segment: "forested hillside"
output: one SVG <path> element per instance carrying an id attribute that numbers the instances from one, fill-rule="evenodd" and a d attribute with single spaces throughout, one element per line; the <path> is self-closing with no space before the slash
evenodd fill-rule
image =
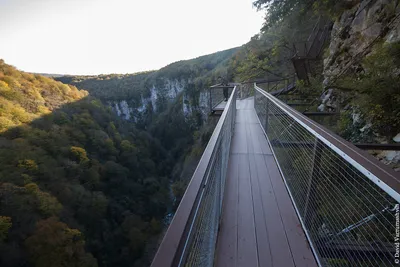
<path id="1" fill-rule="evenodd" d="M 175 184 L 174 188 L 178 198 L 182 195 L 184 189 L 194 170 L 216 122 L 214 118 L 208 118 L 209 107 L 208 94 L 208 86 L 217 83 L 219 76 L 229 79 L 233 79 L 229 66 L 232 56 L 241 48 L 234 48 L 189 60 L 178 61 L 156 71 L 145 72 L 133 74 L 118 74 L 91 76 L 66 76 L 55 79 L 88 90 L 90 94 L 97 97 L 104 103 L 111 107 L 114 112 L 127 121 L 135 122 L 135 126 L 145 130 L 162 143 L 168 154 L 171 170 L 169 177 Z"/>
<path id="2" fill-rule="evenodd" d="M 82 90 L 40 75 L 21 72 L 1 61 L 0 70 L 0 201 L 0 266 L 148 266 L 164 226 L 164 218 L 172 209 L 172 190 L 179 200 L 213 129 L 215 120 L 211 119 L 204 125 L 205 116 L 199 108 L 199 94 L 221 76 L 227 76 L 227 66 L 232 55 L 238 49 L 231 49 L 195 59 L 176 62 L 158 71 L 121 75 L 77 76 L 64 76 L 56 79 L 88 89 Z M 135 123 L 118 113 L 111 101 L 127 101 L 139 114 Z M 165 91 L 176 89 L 167 86 L 175 82 L 181 86 L 173 95 Z"/>
<path id="3" fill-rule="evenodd" d="M 140 261 L 148 243 L 155 243 L 159 232 L 162 228 L 162 221 L 170 201 L 167 176 L 170 171 L 166 152 L 156 139 L 121 120 L 97 99 L 88 96 L 87 92 L 45 77 L 21 72 L 1 61 L 0 66 L 0 246 L 0 266 L 132 266 L 136 262 L 137 266 L 145 266 L 149 264 L 147 257 Z"/>

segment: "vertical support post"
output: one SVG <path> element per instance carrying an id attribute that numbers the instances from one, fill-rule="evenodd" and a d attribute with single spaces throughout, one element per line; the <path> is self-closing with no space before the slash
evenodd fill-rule
<path id="1" fill-rule="evenodd" d="M 226 125 L 225 127 L 223 126 L 222 132 L 221 147 L 220 151 L 221 155 L 220 168 L 219 166 L 220 172 L 219 178 L 220 180 L 219 186 L 220 184 L 219 200 L 219 207 L 218 214 L 219 216 L 222 210 L 222 199 L 224 188 L 223 189 L 224 184 L 223 177 L 224 179 L 225 165 L 225 152 L 227 144 L 227 142 L 226 138 L 228 138 L 226 134 Z M 218 217 L 221 219 L 221 216 Z"/>
<path id="2" fill-rule="evenodd" d="M 287 79 L 285 79 L 285 90 L 287 90 L 289 86 L 289 80 Z M 286 103 L 288 102 L 287 100 Z"/>
<path id="3" fill-rule="evenodd" d="M 264 129 L 266 134 L 268 135 L 268 131 L 269 117 L 269 99 L 265 98 L 267 101 L 265 106 L 266 110 L 265 128 Z"/>
<path id="4" fill-rule="evenodd" d="M 209 91 L 209 96 L 210 94 L 209 100 L 210 104 L 209 102 L 210 109 L 210 113 L 212 113 L 213 110 L 212 105 L 212 93 L 211 92 L 212 88 L 210 86 Z"/>
<path id="5" fill-rule="evenodd" d="M 317 188 L 319 181 L 320 165 L 321 161 L 322 149 L 322 144 L 320 140 L 316 138 L 313 148 L 312 167 L 311 174 L 310 172 L 310 177 L 307 188 L 305 204 L 304 208 L 303 219 L 306 226 L 310 231 L 311 223 L 316 212 L 316 208 L 310 209 L 310 201 L 317 199 Z M 317 205 L 317 201 L 313 204 Z"/>

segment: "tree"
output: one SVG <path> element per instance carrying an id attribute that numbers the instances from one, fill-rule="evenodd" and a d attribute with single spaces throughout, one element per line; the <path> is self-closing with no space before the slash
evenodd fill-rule
<path id="1" fill-rule="evenodd" d="M 31 262 L 37 267 L 63 267 L 67 266 L 80 267 L 97 267 L 97 262 L 90 253 L 86 253 L 84 247 L 85 243 L 82 233 L 76 229 L 69 228 L 65 223 L 59 222 L 57 218 L 51 216 L 51 218 L 37 222 L 35 233 L 27 239 L 25 243 L 28 249 Z"/>
<path id="2" fill-rule="evenodd" d="M 37 207 L 38 209 L 43 215 L 48 216 L 54 215 L 58 214 L 61 210 L 62 206 L 55 197 L 48 193 L 40 190 L 37 184 L 33 183 L 28 183 L 30 184 L 25 185 L 25 187 L 29 193 L 35 196 L 37 200 Z"/>
<path id="3" fill-rule="evenodd" d="M 0 216 L 0 242 L 2 242 L 7 238 L 8 232 L 12 225 L 11 218 L 6 216 Z"/>
<path id="4" fill-rule="evenodd" d="M 79 163 L 87 163 L 89 160 L 88 156 L 87 158 L 87 153 L 85 149 L 84 148 L 72 146 L 70 149 L 71 157 Z"/>
<path id="5" fill-rule="evenodd" d="M 264 29 L 266 29 L 281 21 L 293 12 L 297 11 L 299 10 L 295 7 L 299 7 L 299 5 L 303 5 L 315 2 L 315 0 L 257 0 L 252 3 L 259 10 L 266 10 L 267 16 L 266 14 Z"/>

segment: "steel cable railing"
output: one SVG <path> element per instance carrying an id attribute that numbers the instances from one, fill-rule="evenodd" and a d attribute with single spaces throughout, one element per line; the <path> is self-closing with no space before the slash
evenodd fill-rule
<path id="1" fill-rule="evenodd" d="M 227 89 L 226 87 L 225 89 L 223 85 L 219 86 L 210 87 L 210 99 L 209 97 L 210 105 L 210 110 L 212 110 L 218 106 L 219 104 L 225 100 L 224 92 L 224 88 L 227 92 L 228 98 L 229 98 L 232 92 L 233 88 L 233 86 L 226 85 Z"/>
<path id="2" fill-rule="evenodd" d="M 206 148 L 178 209 L 162 242 L 152 264 L 153 267 L 164 266 L 213 266 L 216 242 L 218 230 L 222 209 L 222 202 L 224 193 L 225 181 L 229 156 L 230 146 L 236 114 L 236 101 L 237 91 L 235 86 L 232 92 L 226 106 Z"/>
<path id="3" fill-rule="evenodd" d="M 399 179 L 397 174 L 372 161 L 346 142 L 300 114 L 260 88 L 255 85 L 255 107 L 257 115 L 269 141 L 295 207 L 319 264 L 323 266 L 395 266 L 396 249 L 394 239 L 396 235 L 396 212 L 400 200 L 399 189 Z"/>

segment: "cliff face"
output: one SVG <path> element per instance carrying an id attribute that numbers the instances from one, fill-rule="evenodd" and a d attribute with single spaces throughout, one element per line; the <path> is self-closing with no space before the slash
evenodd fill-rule
<path id="1" fill-rule="evenodd" d="M 112 100 L 106 102 L 118 116 L 126 120 L 137 122 L 145 113 L 150 111 L 156 113 L 163 111 L 166 105 L 176 102 L 175 103 L 182 106 L 182 112 L 186 118 L 194 114 L 194 112 L 200 112 L 205 120 L 209 107 L 208 93 L 207 89 L 201 89 L 192 96 L 188 89 L 191 83 L 186 80 L 178 80 L 164 79 L 162 85 L 153 84 L 150 89 L 150 93 L 148 97 L 144 97 L 142 93 L 139 101 L 136 101 L 128 97 L 122 100 Z"/>
<path id="2" fill-rule="evenodd" d="M 324 83 L 327 84 L 342 75 L 352 71 L 358 71 L 363 68 L 359 61 L 372 52 L 374 48 L 374 44 L 379 41 L 383 41 L 392 43 L 400 41 L 400 5 L 399 1 L 389 0 L 365 0 L 363 1 L 352 1 L 355 3 L 352 8 L 344 11 L 338 20 L 334 23 L 331 35 L 331 41 L 329 47 L 329 54 L 324 61 L 324 75 L 326 79 Z"/>
<path id="3" fill-rule="evenodd" d="M 162 86 L 153 84 L 149 90 L 150 92 L 148 97 L 144 97 L 142 93 L 138 102 L 128 96 L 122 100 L 115 100 L 107 101 L 107 103 L 118 116 L 126 120 L 131 120 L 136 121 L 140 115 L 146 111 L 150 108 L 155 112 L 160 109 L 161 100 L 166 100 L 164 101 L 170 102 L 176 98 L 179 94 L 183 92 L 187 82 L 183 80 L 176 80 L 164 79 Z"/>
<path id="4" fill-rule="evenodd" d="M 173 63 L 159 70 L 132 74 L 115 74 L 91 76 L 70 76 L 58 77 L 54 79 L 74 85 L 80 88 L 86 88 L 90 94 L 100 99 L 110 107 L 119 116 L 126 120 L 136 122 L 141 121 L 143 117 L 147 117 L 146 121 L 150 123 L 148 116 L 151 114 L 155 115 L 167 110 L 172 105 L 176 106 L 179 105 L 179 109 L 186 118 L 200 114 L 204 120 L 208 111 L 208 87 L 217 81 L 218 76 L 226 77 L 228 65 L 229 61 L 238 49 L 234 48 L 189 60 L 186 60 Z M 173 112 L 178 112 L 175 107 Z"/>
<path id="5" fill-rule="evenodd" d="M 342 127 L 347 139 L 353 142 L 368 142 L 377 143 L 400 142 L 400 127 L 398 123 L 398 104 L 399 88 L 397 82 L 400 67 L 395 57 L 398 52 L 388 56 L 382 53 L 382 47 L 395 46 L 400 42 L 400 0 L 365 0 L 363 1 L 347 1 L 353 4 L 346 10 L 342 14 L 335 22 L 332 29 L 329 47 L 324 60 L 324 86 L 329 92 L 329 98 L 337 98 L 341 100 Z M 400 151 L 375 151 L 374 154 L 384 163 L 391 166 L 396 170 L 400 171 Z M 325 109 L 327 103 L 320 105 Z M 344 84 L 344 88 L 339 87 Z"/>

